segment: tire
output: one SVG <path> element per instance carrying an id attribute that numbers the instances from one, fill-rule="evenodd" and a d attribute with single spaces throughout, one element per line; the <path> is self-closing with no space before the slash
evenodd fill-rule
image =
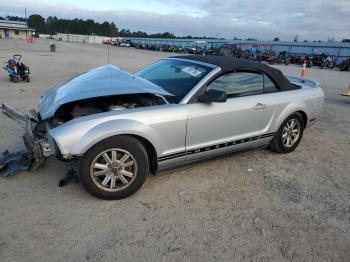
<path id="1" fill-rule="evenodd" d="M 13 82 L 16 83 L 18 82 L 18 77 L 16 76 L 13 77 Z"/>
<path id="2" fill-rule="evenodd" d="M 78 173 L 82 185 L 86 190 L 87 192 L 96 197 L 106 200 L 115 200 L 124 198 L 133 194 L 141 187 L 145 180 L 149 169 L 149 163 L 147 153 L 144 147 L 140 141 L 130 136 L 116 136 L 101 141 L 86 152 L 79 162 Z M 125 154 L 130 155 L 122 162 L 125 165 L 129 164 L 130 166 L 125 167 L 125 171 L 116 161 L 122 161 Z M 106 160 L 104 153 L 106 153 L 109 159 Z M 129 175 L 123 175 L 126 171 Z M 130 165 L 131 161 L 135 164 Z M 107 174 L 99 174 L 98 172 Z M 134 174 L 131 178 L 130 174 Z M 113 182 L 115 186 L 111 186 Z M 117 153 L 112 153 L 113 150 Z M 107 160 L 111 161 L 113 162 L 107 162 Z"/>
<path id="3" fill-rule="evenodd" d="M 281 125 L 270 144 L 271 149 L 276 152 L 281 153 L 289 153 L 295 150 L 295 149 L 299 144 L 302 138 L 304 129 L 304 123 L 303 118 L 299 113 L 295 113 L 291 115 L 281 124 Z M 296 121 L 296 124 L 295 129 L 291 129 L 293 130 L 297 129 L 299 130 L 298 135 L 297 137 L 293 136 L 297 133 L 294 131 L 286 131 L 285 128 L 289 129 L 288 128 L 292 122 L 292 120 Z M 288 142 L 288 137 L 290 137 L 291 144 L 287 146 Z M 287 132 L 287 139 L 282 137 L 286 135 Z"/>
<path id="4" fill-rule="evenodd" d="M 30 82 L 30 76 L 26 76 L 26 82 Z"/>

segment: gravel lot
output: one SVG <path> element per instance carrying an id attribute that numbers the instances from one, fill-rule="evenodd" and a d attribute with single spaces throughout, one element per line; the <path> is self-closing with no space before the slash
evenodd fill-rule
<path id="1" fill-rule="evenodd" d="M 63 188 L 57 188 L 58 181 L 65 175 L 66 165 L 53 158 L 37 171 L 32 173 L 21 172 L 12 178 L 0 178 L 0 261 L 7 261 L 235 261 L 350 261 L 350 98 L 338 96 L 346 90 L 350 80 L 350 73 L 307 68 L 306 75 L 321 82 L 326 95 L 326 103 L 322 115 L 317 124 L 306 131 L 302 141 L 296 151 L 286 155 L 276 154 L 266 148 L 234 154 L 226 157 L 150 176 L 139 192 L 125 200 L 108 202 L 96 199 L 87 194 L 79 184 L 72 183 Z M 32 73 L 32 83 L 20 82 L 16 84 L 9 82 L 3 69 L 0 78 L 0 102 L 6 102 L 24 110 L 35 108 L 41 93 L 49 86 L 91 68 L 107 63 L 107 46 L 56 42 L 57 53 L 49 53 L 49 40 L 35 40 L 34 45 L 12 40 L 0 40 L 0 59 L 4 61 L 17 52 L 23 55 L 23 61 L 30 66 Z M 170 54 L 126 48 L 110 47 L 110 63 L 131 72 Z M 21 128 L 1 114 L 0 119 L 0 151 L 7 149 L 14 151 L 21 147 Z M 300 68 L 292 65 L 279 67 L 284 73 L 299 74 Z"/>

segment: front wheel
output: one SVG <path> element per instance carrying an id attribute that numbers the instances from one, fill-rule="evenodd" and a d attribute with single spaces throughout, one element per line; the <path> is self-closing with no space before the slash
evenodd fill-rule
<path id="1" fill-rule="evenodd" d="M 136 192 L 142 185 L 146 178 L 149 167 L 147 153 L 141 142 L 134 138 L 129 136 L 117 136 L 106 139 L 100 142 L 91 148 L 79 161 L 79 178 L 84 188 L 91 194 L 96 197 L 107 200 L 112 200 L 121 199 L 129 196 Z"/>
<path id="2" fill-rule="evenodd" d="M 304 122 L 302 117 L 299 113 L 295 113 L 287 118 L 282 124 L 277 132 L 274 137 L 271 143 L 271 149 L 279 153 L 288 153 L 293 151 L 297 147 L 300 142 L 303 135 L 304 126 Z"/>

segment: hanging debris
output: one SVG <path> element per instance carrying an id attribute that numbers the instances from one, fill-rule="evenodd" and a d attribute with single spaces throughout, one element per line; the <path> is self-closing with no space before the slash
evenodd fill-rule
<path id="1" fill-rule="evenodd" d="M 17 172 L 22 171 L 28 170 L 31 164 L 32 160 L 30 155 L 26 149 L 22 149 L 16 153 L 12 154 L 9 153 L 9 151 L 5 151 L 0 159 L 0 176 L 5 177 L 14 176 Z"/>

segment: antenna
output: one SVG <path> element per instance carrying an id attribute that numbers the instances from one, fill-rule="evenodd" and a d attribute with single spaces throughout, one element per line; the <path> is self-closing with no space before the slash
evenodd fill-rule
<path id="1" fill-rule="evenodd" d="M 107 50 L 107 64 L 111 63 L 109 61 L 109 56 L 110 52 L 109 54 L 110 45 L 112 44 L 107 43 L 107 47 L 108 45 Z M 109 37 L 108 42 L 111 41 L 111 32 L 109 29 L 109 35 L 108 33 Z"/>
<path id="2" fill-rule="evenodd" d="M 108 48 L 107 46 L 107 64 L 109 64 L 109 52 L 110 44 L 107 44 Z"/>

